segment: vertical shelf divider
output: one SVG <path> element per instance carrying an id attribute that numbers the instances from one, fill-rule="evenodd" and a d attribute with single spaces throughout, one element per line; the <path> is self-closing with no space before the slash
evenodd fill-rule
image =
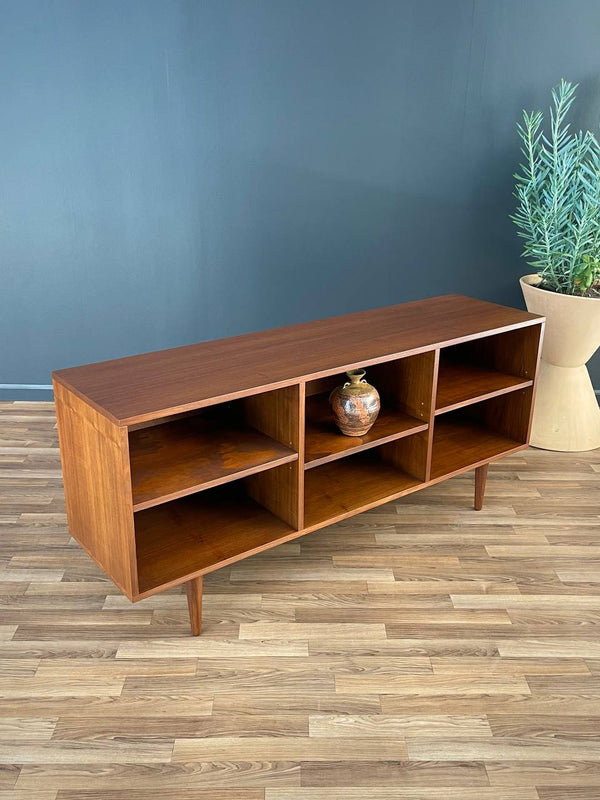
<path id="1" fill-rule="evenodd" d="M 440 349 L 438 348 L 433 351 L 433 366 L 429 404 L 429 414 L 428 418 L 429 426 L 427 433 L 427 447 L 426 470 L 426 475 L 425 480 L 428 481 L 431 479 L 431 473 L 433 450 L 433 446 L 435 419 L 436 400 L 438 385 L 440 357 Z"/>
<path id="2" fill-rule="evenodd" d="M 297 469 L 298 511 L 299 529 L 303 529 L 305 525 L 305 467 L 306 433 L 306 382 L 302 381 L 299 385 L 298 390 L 298 449 L 299 457 L 296 463 Z"/>
<path id="3" fill-rule="evenodd" d="M 245 416 L 247 421 L 263 433 L 277 440 L 298 452 L 300 458 L 302 441 L 300 401 L 301 391 L 300 383 L 262 394 L 257 394 L 245 399 Z M 296 530 L 302 529 L 302 500 L 300 493 L 299 460 L 248 477 L 245 482 L 249 495 L 283 521 Z"/>
<path id="4" fill-rule="evenodd" d="M 393 442 L 382 447 L 384 458 L 412 475 L 420 481 L 425 482 L 429 478 L 431 455 L 431 429 L 439 361 L 439 350 L 430 350 L 422 353 L 392 360 L 371 368 L 371 372 L 373 385 L 384 390 L 387 395 L 393 397 L 402 411 L 429 425 L 428 429 L 407 438 L 403 445 Z"/>

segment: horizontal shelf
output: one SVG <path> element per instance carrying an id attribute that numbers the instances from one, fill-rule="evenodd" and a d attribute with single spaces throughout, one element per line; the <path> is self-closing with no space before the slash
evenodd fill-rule
<path id="1" fill-rule="evenodd" d="M 532 385 L 532 381 L 516 376 L 485 368 L 474 364 L 449 361 L 442 358 L 440 362 L 436 403 L 436 415 L 483 400 Z"/>
<path id="2" fill-rule="evenodd" d="M 205 489 L 296 460 L 299 456 L 294 451 L 258 431 L 235 420 L 230 423 L 221 416 L 207 414 L 196 416 L 130 432 L 129 440 L 134 511 L 139 511 Z"/>
<path id="3" fill-rule="evenodd" d="M 305 478 L 305 528 L 325 524 L 390 499 L 419 485 L 421 482 L 391 464 L 379 459 L 375 453 L 370 451 L 321 466 L 307 472 Z"/>
<path id="4" fill-rule="evenodd" d="M 360 437 L 350 437 L 341 433 L 335 423 L 333 414 L 329 406 L 328 393 L 309 396 L 306 402 L 305 468 L 310 469 L 326 463 L 427 429 L 428 425 L 419 420 L 400 411 L 389 408 L 382 408 L 376 421 L 368 433 Z"/>
<path id="5" fill-rule="evenodd" d="M 431 478 L 435 479 L 509 452 L 523 446 L 522 442 L 517 441 L 484 426 L 470 419 L 453 414 L 435 419 L 434 430 Z"/>
<path id="6" fill-rule="evenodd" d="M 135 525 L 139 592 L 144 593 L 164 584 L 183 579 L 197 572 L 238 559 L 294 533 L 293 529 L 244 493 L 243 485 L 230 484 L 139 512 L 135 516 Z"/>

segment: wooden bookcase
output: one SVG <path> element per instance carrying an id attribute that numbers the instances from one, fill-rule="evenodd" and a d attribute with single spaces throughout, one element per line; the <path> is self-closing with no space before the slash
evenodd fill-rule
<path id="1" fill-rule="evenodd" d="M 185 581 L 193 634 L 201 633 L 202 576 L 225 565 L 468 470 L 476 469 L 475 508 L 481 508 L 488 462 L 527 447 L 544 320 L 539 316 L 465 297 L 451 295 L 248 335 L 58 371 L 53 375 L 68 521 L 71 534 L 133 602 Z M 327 401 L 330 390 L 344 380 L 345 370 L 366 367 L 368 380 L 380 390 L 382 413 L 369 433 L 359 438 L 345 436 L 336 429 Z"/>

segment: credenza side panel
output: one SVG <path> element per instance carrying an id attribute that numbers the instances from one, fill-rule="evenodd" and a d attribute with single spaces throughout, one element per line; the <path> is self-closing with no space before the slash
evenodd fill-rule
<path id="1" fill-rule="evenodd" d="M 67 516 L 70 533 L 94 559 L 121 590 L 131 599 L 138 593 L 136 568 L 131 484 L 128 447 L 127 429 L 116 425 L 55 380 L 54 387 Z"/>

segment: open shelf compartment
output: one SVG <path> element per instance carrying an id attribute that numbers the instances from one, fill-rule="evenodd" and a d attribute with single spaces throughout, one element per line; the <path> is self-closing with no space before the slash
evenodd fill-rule
<path id="1" fill-rule="evenodd" d="M 538 356 L 540 327 L 536 325 L 485 337 L 469 342 L 444 348 L 440 351 L 440 359 L 435 409 L 435 414 L 442 414 L 490 398 L 531 386 L 535 374 Z"/>
<path id="2" fill-rule="evenodd" d="M 523 447 L 528 437 L 528 429 L 533 390 L 529 387 L 471 405 L 463 409 L 451 411 L 436 418 L 434 423 L 431 473 L 432 480 L 464 470 Z"/>
<path id="3" fill-rule="evenodd" d="M 139 590 L 142 594 L 162 585 L 181 580 L 199 571 L 212 569 L 238 559 L 294 533 L 294 529 L 251 497 L 241 481 L 232 483 L 136 513 L 135 518 L 136 546 Z"/>
<path id="4" fill-rule="evenodd" d="M 419 486 L 425 479 L 427 452 L 427 434 L 423 432 L 324 464 L 305 472 L 305 527 L 321 526 L 394 498 Z"/>
<path id="5" fill-rule="evenodd" d="M 210 571 L 271 545 L 293 534 L 302 527 L 298 489 L 299 483 L 298 460 L 213 488 L 192 495 L 136 512 L 134 516 L 135 539 L 139 591 L 142 595 L 162 585 L 181 581 L 200 571 Z"/>
<path id="6" fill-rule="evenodd" d="M 367 367 L 366 380 L 378 389 L 381 399 L 381 410 L 372 428 L 363 436 L 355 437 L 342 434 L 336 424 L 333 413 L 329 405 L 329 395 L 334 388 L 348 380 L 345 374 L 331 376 L 308 382 L 306 386 L 306 403 L 305 468 L 309 470 L 329 462 L 426 430 L 431 406 L 435 355 L 432 351 Z"/>
<path id="7" fill-rule="evenodd" d="M 288 427 L 277 428 L 270 422 L 273 409 L 284 402 L 297 409 L 298 399 L 298 386 L 293 386 L 227 403 L 219 404 L 154 425 L 129 430 L 129 443 L 134 511 L 138 511 L 265 470 L 298 460 L 298 437 L 295 433 L 299 413 L 290 414 Z"/>

